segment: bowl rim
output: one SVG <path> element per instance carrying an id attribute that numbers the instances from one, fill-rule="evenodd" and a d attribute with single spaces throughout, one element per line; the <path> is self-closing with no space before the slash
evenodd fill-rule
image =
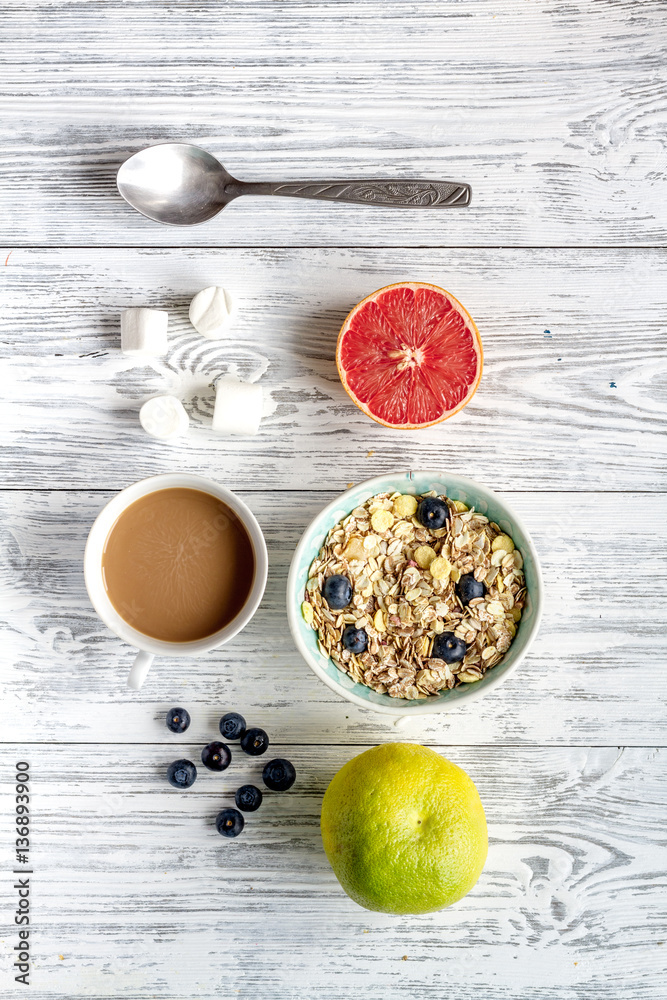
<path id="1" fill-rule="evenodd" d="M 528 653 L 538 633 L 543 609 L 544 584 L 538 555 L 532 538 L 523 521 L 509 504 L 494 491 L 474 480 L 449 472 L 417 469 L 413 470 L 394 470 L 357 483 L 332 499 L 305 527 L 293 554 L 288 575 L 286 591 L 287 615 L 293 639 L 301 656 L 320 680 L 342 698 L 368 711 L 394 716 L 410 717 L 449 711 L 484 696 L 498 687 L 513 673 Z M 383 492 L 382 485 L 394 476 L 413 477 L 421 476 L 448 479 L 461 488 L 487 495 L 505 508 L 509 520 L 518 527 L 525 537 L 534 566 L 537 585 L 530 594 L 535 610 L 526 646 L 513 663 L 501 673 L 492 676 L 483 687 L 472 685 L 466 686 L 466 693 L 450 704 L 448 700 L 431 700 L 409 701 L 409 712 L 403 706 L 407 699 L 394 699 L 397 704 L 372 704 L 355 693 L 353 689 L 345 689 L 326 673 L 310 652 L 300 634 L 301 601 L 296 600 L 297 567 L 306 544 L 306 538 L 315 524 L 339 507 L 344 498 L 353 491 L 363 488 L 374 492 Z"/>

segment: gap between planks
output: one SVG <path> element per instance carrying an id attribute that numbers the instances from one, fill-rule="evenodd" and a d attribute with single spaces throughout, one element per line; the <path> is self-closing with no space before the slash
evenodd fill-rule
<path id="1" fill-rule="evenodd" d="M 660 744 L 602 743 L 548 743 L 526 742 L 499 742 L 470 744 L 461 742 L 451 743 L 432 743 L 424 741 L 432 749 L 441 748 L 445 749 L 458 748 L 474 750 L 486 749 L 493 750 L 522 750 L 533 747 L 549 750 L 611 749 L 626 750 L 660 750 L 667 749 L 667 745 Z M 0 741 L 0 747 L 48 747 L 71 747 L 94 746 L 108 747 L 137 746 L 143 747 L 154 746 L 174 748 L 178 744 L 168 739 L 161 741 L 72 741 L 52 740 L 30 741 Z M 300 747 L 311 748 L 315 746 L 331 748 L 366 747 L 370 748 L 378 745 L 377 741 L 355 742 L 351 741 L 316 744 L 309 742 L 295 742 L 282 740 L 270 745 L 295 748 Z M 193 741 L 184 740 L 181 745 L 192 745 Z M 418 742 L 416 739 L 408 742 Z M 200 741 L 194 741 L 198 746 Z"/>
<path id="2" fill-rule="evenodd" d="M 571 494 L 575 493 L 582 496 L 588 494 L 592 496 L 603 495 L 622 495 L 631 494 L 657 496 L 667 496 L 667 490 L 651 490 L 630 488 L 614 490 L 607 489 L 583 490 L 570 489 L 564 490 L 555 490 L 551 489 L 541 490 L 520 490 L 504 489 L 495 491 L 515 495 L 552 495 Z M 114 493 L 120 490 L 116 487 L 40 487 L 27 485 L 23 486 L 0 487 L 0 495 L 25 492 L 36 493 L 53 493 L 57 492 L 95 494 Z M 329 496 L 333 490 L 307 488 L 303 489 L 272 487 L 260 489 L 245 486 L 234 491 L 239 492 L 260 495 L 267 492 L 285 494 L 304 494 Z"/>
<path id="3" fill-rule="evenodd" d="M 621 251 L 638 252 L 645 250 L 667 250 L 667 243 L 638 243 L 630 245 L 598 244 L 524 244 L 502 243 L 480 244 L 423 244 L 398 245 L 315 244 L 288 244 L 284 245 L 244 244 L 212 244 L 208 245 L 192 244 L 169 245 L 161 244 L 110 244 L 106 243 L 84 244 L 51 243 L 47 244 L 18 243 L 6 244 L 14 249 L 50 251 L 104 250 L 197 251 L 213 251 L 218 250 L 241 251 L 286 250 L 284 251 L 306 250 L 392 251 L 403 250 L 448 250 L 452 251 L 512 250 L 529 252 L 535 250 L 575 250 L 579 252 Z"/>

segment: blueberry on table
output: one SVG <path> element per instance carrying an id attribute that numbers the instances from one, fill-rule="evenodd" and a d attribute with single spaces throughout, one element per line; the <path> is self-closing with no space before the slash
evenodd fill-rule
<path id="1" fill-rule="evenodd" d="M 345 627 L 342 634 L 342 644 L 345 649 L 354 654 L 359 654 L 365 651 L 368 643 L 368 638 L 365 630 L 350 624 Z"/>
<path id="2" fill-rule="evenodd" d="M 351 600 L 353 590 L 350 582 L 344 575 L 330 575 L 324 582 L 322 593 L 328 605 L 331 610 L 341 610 L 348 606 Z"/>
<path id="3" fill-rule="evenodd" d="M 184 708 L 178 707 L 170 709 L 167 713 L 166 718 L 166 724 L 169 730 L 174 733 L 182 733 L 186 731 L 190 724 L 191 720 L 189 713 Z"/>
<path id="4" fill-rule="evenodd" d="M 276 791 L 286 791 L 293 785 L 296 779 L 296 772 L 294 766 L 288 759 L 277 758 L 268 762 L 264 767 L 262 777 L 265 784 L 269 789 Z"/>
<path id="5" fill-rule="evenodd" d="M 245 733 L 241 739 L 241 747 L 244 752 L 252 756 L 259 756 L 267 751 L 269 744 L 269 738 L 265 731 L 260 728 L 249 728 Z"/>
<path id="6" fill-rule="evenodd" d="M 483 597 L 486 592 L 486 588 L 483 582 L 477 581 L 472 573 L 462 575 L 456 587 L 456 591 L 462 605 L 467 606 L 471 600 Z"/>
<path id="7" fill-rule="evenodd" d="M 227 838 L 233 838 L 239 835 L 242 831 L 244 827 L 244 819 L 242 814 L 237 810 L 233 808 L 226 808 L 221 811 L 216 818 L 216 826 L 218 833 Z"/>
<path id="8" fill-rule="evenodd" d="M 170 764 L 167 770 L 167 777 L 169 782 L 173 787 L 181 789 L 188 788 L 193 784 L 197 776 L 197 771 L 195 765 L 190 761 L 186 759 L 179 759 Z"/>
<path id="9" fill-rule="evenodd" d="M 241 810 L 249 812 L 255 811 L 260 807 L 263 797 L 261 790 L 252 784 L 247 784 L 238 788 L 235 794 L 235 798 L 236 806 Z"/>
<path id="10" fill-rule="evenodd" d="M 245 731 L 246 727 L 246 723 L 244 717 L 236 712 L 229 712 L 221 717 L 219 724 L 220 733 L 228 740 L 239 740 Z"/>
<path id="11" fill-rule="evenodd" d="M 213 741 L 202 749 L 201 755 L 202 763 L 209 769 L 213 771 L 220 772 L 224 770 L 229 766 L 232 757 L 230 749 L 224 743 L 217 741 Z"/>
<path id="12" fill-rule="evenodd" d="M 425 497 L 421 501 L 418 507 L 416 515 L 418 520 L 424 527 L 436 530 L 444 527 L 450 516 L 449 508 L 446 502 L 437 497 Z"/>
<path id="13" fill-rule="evenodd" d="M 465 656 L 467 649 L 465 642 L 449 630 L 435 636 L 430 656 L 441 659 L 447 663 L 453 663 L 461 661 Z"/>

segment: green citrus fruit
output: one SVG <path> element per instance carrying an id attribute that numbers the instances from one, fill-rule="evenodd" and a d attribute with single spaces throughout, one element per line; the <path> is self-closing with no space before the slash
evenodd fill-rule
<path id="1" fill-rule="evenodd" d="M 465 771 L 428 748 L 412 744 L 392 743 L 372 748 L 348 762 L 333 778 L 323 798 L 321 828 L 326 855 L 345 892 L 366 909 L 399 914 L 429 912 L 444 908 L 462 898 L 476 884 L 487 857 L 488 843 L 485 815 L 477 789 Z"/>

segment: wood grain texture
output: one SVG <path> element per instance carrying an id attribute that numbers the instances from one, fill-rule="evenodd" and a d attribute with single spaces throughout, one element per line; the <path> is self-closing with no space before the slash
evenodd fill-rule
<path id="1" fill-rule="evenodd" d="M 319 831 L 320 800 L 331 776 L 362 747 L 275 746 L 294 760 L 299 778 L 290 793 L 268 795 L 237 841 L 222 841 L 212 823 L 239 783 L 257 779 L 261 765 L 239 754 L 224 775 L 202 773 L 187 794 L 169 788 L 163 773 L 175 754 L 197 758 L 199 746 L 181 738 L 177 746 L 121 747 L 2 747 L 2 833 L 9 834 L 7 780 L 16 759 L 27 758 L 32 772 L 34 955 L 31 995 L 42 999 L 196 997 L 208 1000 L 222 996 L 292 1000 L 304 996 L 340 1000 L 356 991 L 378 1000 L 431 1000 L 449 995 L 460 1000 L 572 1000 L 576 998 L 661 1000 L 664 995 L 665 846 L 663 809 L 667 780 L 663 752 L 620 748 L 436 748 L 468 771 L 480 790 L 489 823 L 490 849 L 486 868 L 473 892 L 450 909 L 425 916 L 399 917 L 364 911 L 342 893 L 323 853 Z M 0 997 L 18 996 L 8 985 L 6 951 L 2 956 Z M 3 888 L 11 895 L 12 874 L 3 872 Z"/>
<path id="2" fill-rule="evenodd" d="M 0 461 L 6 487 L 90 488 L 93 469 L 96 487 L 116 489 L 150 473 L 174 470 L 205 472 L 233 488 L 344 489 L 345 485 L 394 468 L 448 466 L 493 488 L 515 490 L 665 490 L 667 354 L 665 327 L 667 299 L 667 251 L 615 251 L 253 250 L 104 250 L 32 251 L 16 249 L 1 270 L 0 336 L 9 354 L 2 363 L 1 441 L 6 445 Z M 353 405 L 340 384 L 334 360 L 336 337 L 348 309 L 374 289 L 401 279 L 432 281 L 447 288 L 464 303 L 479 326 L 485 350 L 485 370 L 479 391 L 466 409 L 440 426 L 415 432 L 396 431 L 374 423 Z M 221 440 L 212 434 L 213 382 L 233 364 L 245 378 L 263 374 L 265 415 L 258 438 Z M 165 359 L 124 358 L 119 349 L 119 310 L 133 304 L 170 310 L 170 351 Z M 230 338 L 213 343 L 197 336 L 186 317 L 189 300 L 202 286 L 222 283 L 232 291 L 240 307 Z M 143 400 L 168 391 L 182 398 L 193 419 L 191 438 L 170 446 L 149 439 L 139 426 L 138 411 Z"/>
<path id="3" fill-rule="evenodd" d="M 0 291 L 0 638 L 3 654 L 0 730 L 0 877 L 7 928 L 0 940 L 0 999 L 14 1000 L 12 765 L 25 758 L 32 766 L 33 1000 L 217 998 L 314 1000 L 663 1000 L 665 993 L 665 660 L 667 185 L 667 41 L 662 0 L 503 0 L 184 0 L 4 1 L 0 85 Z M 292 551 L 307 522 L 347 484 L 393 468 L 450 466 L 504 493 L 529 527 L 540 553 L 546 586 L 546 616 L 531 654 L 499 692 L 447 715 L 414 719 L 404 728 L 343 702 L 311 673 L 291 642 L 284 611 L 285 580 Z M 209 475 L 241 493 L 265 528 L 271 563 L 265 600 L 251 625 L 228 646 L 196 661 L 159 660 L 139 694 L 124 687 L 131 652 L 97 621 L 85 593 L 81 563 L 88 526 L 113 492 L 144 475 L 177 469 Z M 334 771 L 366 746 L 398 738 L 433 745 L 470 772 L 484 800 L 492 839 L 486 870 L 470 896 L 442 914 L 405 918 L 363 912 L 342 893 L 323 855 L 317 823 L 322 795 Z M 481 328 L 487 362 L 480 390 L 467 410 L 439 428 L 408 435 L 379 427 L 358 412 L 341 389 L 333 361 L 336 334 L 348 309 L 373 289 L 403 278 L 440 283 L 463 301 Z M 210 149 L 241 179 L 275 181 L 428 177 L 471 182 L 472 208 L 428 213 L 245 197 L 210 224 L 185 230 L 158 226 L 132 212 L 114 190 L 120 161 L 148 143 L 189 140 Z M 300 780 L 289 794 L 269 796 L 238 842 L 222 842 L 211 823 L 239 783 L 258 777 L 259 765 L 238 754 L 225 775 L 202 774 L 188 794 L 177 794 L 163 780 L 167 763 L 215 738 L 219 715 L 233 707 L 270 732 L 275 750 L 295 760 Z M 265 416 L 257 439 L 213 440 L 210 427 L 215 377 L 232 366 L 265 386 Z M 119 310 L 134 304 L 170 309 L 170 354 L 143 365 L 119 355 Z M 195 336 L 186 317 L 191 295 L 214 282 L 231 288 L 241 308 L 230 339 L 214 345 Z M 182 396 L 193 421 L 189 440 L 171 448 L 148 439 L 138 427 L 138 408 L 147 397 L 166 391 Z M 187 740 L 167 733 L 163 714 L 179 702 L 193 713 Z"/>
<path id="4" fill-rule="evenodd" d="M 74 491 L 0 493 L 0 591 L 5 609 L 1 637 L 8 661 L 5 673 L 2 740 L 152 743 L 166 739 L 165 710 L 183 704 L 193 717 L 189 738 L 205 740 L 223 713 L 235 708 L 282 741 L 311 744 L 368 742 L 402 738 L 451 744 L 525 743 L 566 744 L 664 744 L 667 685 L 665 681 L 667 582 L 663 560 L 667 537 L 666 498 L 648 494 L 517 493 L 506 495 L 531 532 L 541 558 L 546 590 L 544 621 L 531 653 L 512 678 L 493 695 L 445 715 L 417 717 L 398 730 L 391 720 L 351 705 L 324 686 L 297 653 L 284 616 L 288 565 L 302 530 L 334 494 L 261 491 L 241 494 L 258 518 L 268 541 L 270 571 L 263 605 L 249 626 L 226 646 L 196 659 L 158 658 L 141 692 L 129 692 L 125 682 L 133 652 L 98 620 L 85 593 L 82 570 L 83 549 L 90 524 L 112 494 Z"/>
<path id="5" fill-rule="evenodd" d="M 28 6 L 4 4 L 0 202 L 5 231 L 17 244 L 106 245 L 433 245 L 437 246 L 532 245 L 664 245 L 667 232 L 666 161 L 667 131 L 666 35 L 662 0 L 601 0 L 548 4 L 519 0 L 394 0 L 380 5 L 377 0 L 277 3 L 267 0 L 165 4 L 156 0 L 110 0 L 89 4 L 68 0 L 37 0 Z M 211 224 L 185 231 L 151 224 L 123 204 L 115 192 L 115 171 L 124 158 L 149 142 L 193 140 L 216 154 L 242 179 L 276 181 L 404 177 L 463 180 L 473 184 L 473 207 L 452 213 L 409 213 L 273 199 L 242 199 Z"/>

